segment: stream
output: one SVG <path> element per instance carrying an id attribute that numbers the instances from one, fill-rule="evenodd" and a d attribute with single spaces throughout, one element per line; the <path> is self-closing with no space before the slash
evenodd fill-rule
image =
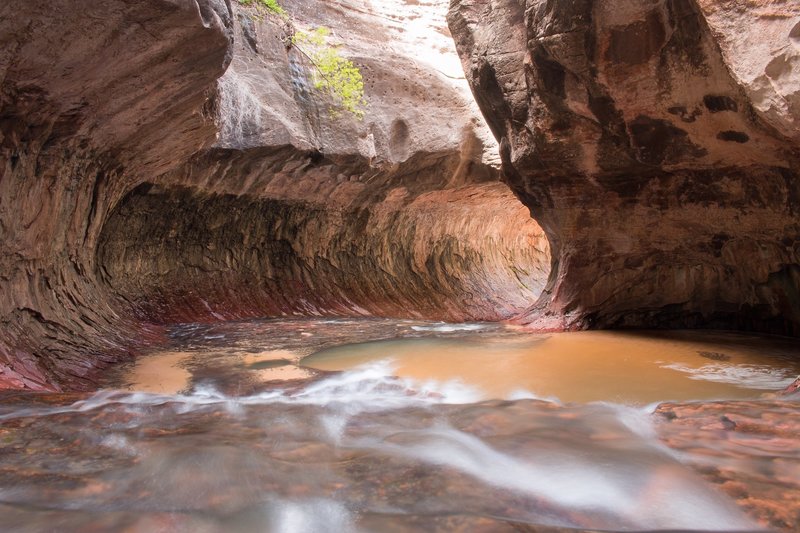
<path id="1" fill-rule="evenodd" d="M 4 393 L 0 399 L 0 502 L 3 529 L 15 531 L 255 531 L 296 532 L 652 530 L 751 531 L 797 528 L 800 511 L 800 420 L 795 400 L 778 400 L 773 393 L 789 385 L 800 372 L 800 348 L 793 340 L 723 332 L 590 332 L 535 335 L 510 326 L 368 319 L 334 320 L 273 320 L 173 326 L 170 347 L 111 372 L 103 389 L 93 394 Z"/>

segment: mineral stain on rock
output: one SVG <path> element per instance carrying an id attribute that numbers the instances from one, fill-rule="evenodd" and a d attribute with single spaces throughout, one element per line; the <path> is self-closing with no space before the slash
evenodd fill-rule
<path id="1" fill-rule="evenodd" d="M 698 351 L 697 353 L 702 357 L 708 359 L 718 361 L 728 361 L 732 358 L 728 355 L 723 353 L 718 352 L 704 351 Z"/>

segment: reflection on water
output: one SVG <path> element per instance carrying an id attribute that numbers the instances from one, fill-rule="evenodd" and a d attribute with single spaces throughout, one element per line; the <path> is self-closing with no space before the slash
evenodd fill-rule
<path id="1" fill-rule="evenodd" d="M 552 529 L 745 531 L 766 527 L 793 528 L 792 517 L 800 511 L 800 453 L 796 404 L 776 402 L 725 402 L 708 415 L 701 404 L 673 404 L 658 410 L 610 402 L 609 391 L 637 390 L 622 399 L 633 404 L 651 400 L 640 392 L 656 386 L 656 399 L 675 398 L 675 390 L 712 387 L 715 395 L 755 397 L 793 368 L 784 344 L 743 336 L 679 334 L 656 339 L 652 336 L 530 335 L 494 325 L 456 326 L 415 322 L 285 320 L 176 327 L 170 351 L 143 358 L 115 381 L 136 388 L 159 370 L 175 367 L 183 372 L 179 386 L 169 379 L 170 394 L 107 390 L 88 396 L 17 394 L 0 396 L 0 509 L 3 529 L 26 531 L 172 531 L 279 532 L 556 531 Z M 558 388 L 559 398 L 603 395 L 607 402 L 563 404 L 530 399 L 498 400 L 523 387 L 542 395 L 554 394 L 524 372 L 539 369 L 548 384 L 564 371 L 571 374 Z M 336 373 L 305 369 L 299 362 L 334 364 L 353 367 Z M 746 371 L 731 374 L 702 367 L 729 364 Z M 616 387 L 593 387 L 593 381 L 617 378 Z M 645 384 L 633 383 L 634 372 L 643 372 Z M 286 381 L 276 381 L 273 371 L 286 372 Z M 614 363 L 591 366 L 606 356 Z M 667 375 L 669 386 L 657 385 Z"/>
<path id="2" fill-rule="evenodd" d="M 397 375 L 416 379 L 459 380 L 480 389 L 484 398 L 549 398 L 567 402 L 606 401 L 641 405 L 665 400 L 736 399 L 756 398 L 766 391 L 776 391 L 788 386 L 800 372 L 800 347 L 780 339 L 763 340 L 753 344 L 753 337 L 735 334 L 692 332 L 662 333 L 655 335 L 614 332 L 582 332 L 539 335 L 499 332 L 448 338 L 397 339 L 334 347 L 302 359 L 303 364 L 320 370 L 345 370 L 376 360 L 389 359 L 395 364 Z"/>
<path id="3" fill-rule="evenodd" d="M 176 394 L 186 388 L 191 377 L 190 372 L 182 365 L 191 357 L 191 353 L 166 351 L 161 353 L 156 357 L 142 357 L 133 368 L 128 376 L 129 388 L 136 391 L 169 394 Z"/>

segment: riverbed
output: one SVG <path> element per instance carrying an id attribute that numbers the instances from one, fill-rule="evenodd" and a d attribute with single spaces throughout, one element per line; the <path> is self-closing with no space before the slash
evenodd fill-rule
<path id="1" fill-rule="evenodd" d="M 676 530 L 746 531 L 796 528 L 800 511 L 800 424 L 796 401 L 774 396 L 800 373 L 800 350 L 793 340 L 723 332 L 592 332 L 536 334 L 501 324 L 450 324 L 412 321 L 285 319 L 214 324 L 183 324 L 170 329 L 171 345 L 110 373 L 104 389 L 94 394 L 58 395 L 6 393 L 0 403 L 0 505 L 5 528 L 27 531 L 438 531 Z"/>

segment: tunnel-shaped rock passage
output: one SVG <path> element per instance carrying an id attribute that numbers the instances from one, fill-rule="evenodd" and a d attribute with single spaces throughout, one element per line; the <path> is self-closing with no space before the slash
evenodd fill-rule
<path id="1" fill-rule="evenodd" d="M 165 342 L 161 326 L 177 320 L 220 320 L 288 314 L 371 315 L 459 320 L 508 318 L 534 303 L 550 269 L 548 243 L 529 213 L 499 179 L 497 147 L 470 94 L 444 21 L 445 0 L 411 6 L 400 1 L 339 3 L 281 0 L 292 20 L 258 14 L 256 6 L 218 0 L 149 0 L 141 2 L 57 0 L 0 7 L 0 40 L 8 44 L 0 66 L 0 294 L 0 388 L 83 390 L 95 388 L 102 370 Z M 313 90 L 313 67 L 291 44 L 291 32 L 322 26 L 340 29 L 329 43 L 363 70 L 368 108 L 363 120 L 330 112 L 331 100 Z"/>
<path id="2" fill-rule="evenodd" d="M 317 202 L 210 193 L 191 188 L 142 185 L 127 196 L 109 218 L 102 232 L 96 261 L 99 277 L 118 295 L 131 304 L 141 320 L 164 322 L 232 319 L 286 315 L 320 315 L 418 317 L 445 320 L 495 320 L 509 318 L 534 302 L 546 282 L 550 266 L 549 247 L 542 231 L 504 184 L 488 183 L 412 195 L 406 188 L 391 188 L 385 198 L 370 205 L 348 208 Z"/>

